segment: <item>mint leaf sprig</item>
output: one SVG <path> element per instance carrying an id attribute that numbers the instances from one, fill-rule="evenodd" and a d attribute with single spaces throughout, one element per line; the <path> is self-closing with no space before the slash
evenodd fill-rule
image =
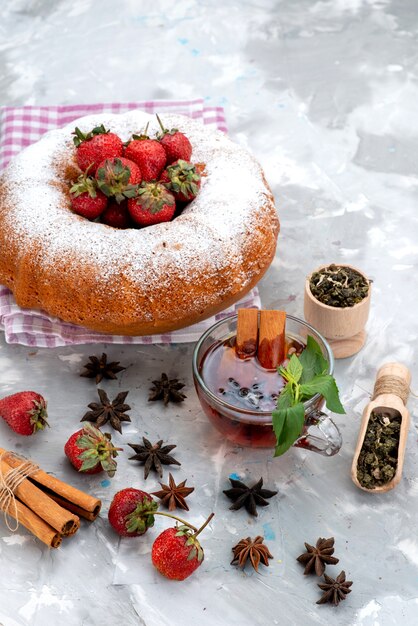
<path id="1" fill-rule="evenodd" d="M 340 401 L 338 388 L 335 379 L 327 373 L 328 363 L 322 353 L 320 346 L 312 337 L 308 336 L 306 346 L 299 357 L 293 354 L 290 359 L 287 367 L 279 366 L 277 371 L 287 382 L 277 399 L 277 407 L 272 413 L 273 428 L 277 439 L 277 443 L 274 456 L 280 456 L 289 449 L 301 434 L 305 418 L 304 402 L 312 398 L 315 394 L 319 393 L 325 398 L 326 406 L 332 412 L 343 414 L 345 410 Z"/>

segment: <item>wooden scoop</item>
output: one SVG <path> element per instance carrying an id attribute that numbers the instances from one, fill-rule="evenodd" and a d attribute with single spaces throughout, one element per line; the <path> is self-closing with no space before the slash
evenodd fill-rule
<path id="1" fill-rule="evenodd" d="M 411 374 L 407 367 L 399 363 L 387 363 L 378 370 L 372 400 L 365 408 L 363 414 L 356 448 L 352 464 L 351 473 L 352 479 L 356 486 L 367 492 L 380 493 L 386 492 L 392 489 L 399 483 L 402 474 L 407 436 L 410 424 L 410 415 L 405 405 L 409 394 L 409 387 L 411 380 Z M 358 460 L 363 444 L 371 415 L 374 410 L 378 412 L 384 412 L 391 416 L 401 415 L 401 425 L 399 435 L 398 454 L 396 471 L 393 479 L 384 484 L 370 489 L 361 485 L 357 477 L 357 470 Z"/>
<path id="2" fill-rule="evenodd" d="M 261 366 L 267 369 L 274 369 L 285 360 L 285 338 L 286 314 L 284 311 L 270 310 L 263 310 L 259 312 L 257 309 L 239 309 L 238 313 L 236 347 L 236 353 L 239 358 L 244 359 L 257 355 L 258 360 Z"/>

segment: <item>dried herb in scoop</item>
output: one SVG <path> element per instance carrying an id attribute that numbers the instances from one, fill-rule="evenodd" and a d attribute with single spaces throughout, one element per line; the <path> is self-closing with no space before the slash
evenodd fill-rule
<path id="1" fill-rule="evenodd" d="M 367 429 L 362 448 L 359 455 L 357 465 L 357 478 L 360 484 L 367 489 L 371 489 L 385 484 L 392 480 L 396 472 L 397 466 L 399 440 L 402 417 L 398 412 L 391 414 L 388 412 L 374 410 L 371 414 L 369 420 Z"/>
<path id="2" fill-rule="evenodd" d="M 277 407 L 272 413 L 273 428 L 277 439 L 277 444 L 275 450 L 275 456 L 279 456 L 288 450 L 301 434 L 305 418 L 304 402 L 317 394 L 323 395 L 328 410 L 337 413 L 346 413 L 340 401 L 338 389 L 335 380 L 331 375 L 327 374 L 328 364 L 322 353 L 320 346 L 312 337 L 308 335 L 306 347 L 299 356 L 292 355 L 286 367 L 279 366 L 278 371 L 286 383 L 277 400 Z"/>

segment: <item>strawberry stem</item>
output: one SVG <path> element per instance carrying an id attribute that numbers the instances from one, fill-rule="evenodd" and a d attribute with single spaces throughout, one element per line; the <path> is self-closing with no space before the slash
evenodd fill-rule
<path id="1" fill-rule="evenodd" d="M 203 531 L 203 530 L 209 523 L 214 516 L 214 513 L 212 512 L 202 526 L 194 533 L 194 537 L 195 537 Z"/>
<path id="2" fill-rule="evenodd" d="M 151 515 L 149 514 L 156 515 L 160 515 L 168 517 L 173 519 L 188 527 L 192 530 L 196 532 L 199 532 L 197 528 L 188 522 L 178 517 L 171 514 L 158 511 L 154 511 L 156 512 L 144 512 L 144 514 Z"/>
<path id="3" fill-rule="evenodd" d="M 166 129 L 164 127 L 158 114 L 156 114 L 157 119 L 163 133 L 164 134 L 166 133 Z"/>
<path id="4" fill-rule="evenodd" d="M 193 536 L 194 537 L 201 533 L 205 527 L 206 527 L 214 516 L 214 513 L 212 512 L 201 527 L 198 529 L 189 522 L 182 519 L 169 513 L 162 512 L 158 511 L 142 511 L 142 515 L 159 515 L 167 517 L 175 520 L 188 527 L 194 531 Z"/>

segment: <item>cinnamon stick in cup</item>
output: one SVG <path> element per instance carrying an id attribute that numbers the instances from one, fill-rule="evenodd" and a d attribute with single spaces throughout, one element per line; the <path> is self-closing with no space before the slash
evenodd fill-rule
<path id="1" fill-rule="evenodd" d="M 285 355 L 285 338 L 286 314 L 284 311 L 270 310 L 260 310 L 260 319 L 259 334 L 257 356 L 259 362 L 265 369 L 275 369 L 278 365 L 284 361 Z"/>
<path id="2" fill-rule="evenodd" d="M 56 548 L 60 546 L 62 542 L 62 535 L 57 530 L 53 528 L 30 509 L 18 500 L 15 500 L 16 508 L 13 503 L 9 508 L 7 514 L 15 519 L 26 528 L 34 535 L 49 547 Z"/>
<path id="3" fill-rule="evenodd" d="M 94 521 L 97 517 L 101 508 L 101 500 L 90 495 L 64 482 L 40 469 L 27 478 L 32 482 L 40 489 L 64 508 L 90 521 Z M 3 459 L 12 467 L 19 467 L 25 460 L 9 451 Z M 0 455 L 7 452 L 4 449 L 0 448 Z"/>
<path id="4" fill-rule="evenodd" d="M 238 309 L 236 344 L 236 354 L 241 359 L 245 359 L 256 355 L 257 351 L 258 335 L 258 309 L 250 308 L 246 309 Z"/>
<path id="5" fill-rule="evenodd" d="M 47 495 L 39 489 L 26 477 L 16 488 L 14 492 L 15 496 L 42 519 L 64 536 L 71 535 L 78 530 L 80 523 L 79 517 L 71 513 L 60 506 Z M 0 462 L 0 469 L 5 477 L 9 471 L 13 469 L 3 458 Z"/>

